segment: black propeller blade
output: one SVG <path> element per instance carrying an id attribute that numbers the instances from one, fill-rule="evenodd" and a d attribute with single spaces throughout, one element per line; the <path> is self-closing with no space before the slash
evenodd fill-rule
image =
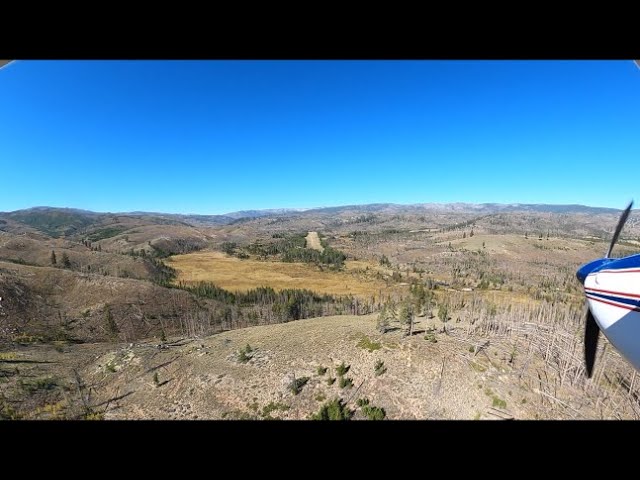
<path id="1" fill-rule="evenodd" d="M 622 214 L 617 225 L 608 250 L 605 258 L 609 258 L 613 248 L 618 238 L 620 233 L 626 222 L 633 204 L 633 201 L 631 201 Z"/>
<path id="2" fill-rule="evenodd" d="M 585 360 L 587 373 L 587 377 L 591 378 L 593 370 L 599 337 L 600 330 L 589 308 L 587 310 L 585 334 Z"/>
<path id="3" fill-rule="evenodd" d="M 588 307 L 586 320 L 584 345 L 585 347 L 585 360 L 587 377 L 591 378 L 593 371 L 599 338 L 600 330 L 598 325 L 589 308 Z M 617 225 L 605 258 L 610 258 L 611 253 L 614 246 L 617 241 L 621 231 L 627 220 L 633 204 L 632 200 L 622 213 Z"/>

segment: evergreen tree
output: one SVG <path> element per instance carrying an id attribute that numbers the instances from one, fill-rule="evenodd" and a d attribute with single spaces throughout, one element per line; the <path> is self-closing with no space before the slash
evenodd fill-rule
<path id="1" fill-rule="evenodd" d="M 57 264 L 57 260 L 56 255 L 54 250 L 52 250 L 51 253 L 51 263 L 52 265 L 56 265 Z"/>
<path id="2" fill-rule="evenodd" d="M 63 252 L 62 257 L 62 264 L 64 268 L 71 268 L 71 263 L 69 258 L 66 252 Z"/>
<path id="3" fill-rule="evenodd" d="M 413 324 L 414 318 L 412 305 L 408 302 L 404 302 L 401 306 L 399 314 L 399 319 L 402 324 L 407 325 L 408 329 L 407 331 L 407 335 L 412 335 L 413 331 Z"/>
<path id="4" fill-rule="evenodd" d="M 113 317 L 108 303 L 105 307 L 105 320 L 107 332 L 109 333 L 112 338 L 116 339 L 119 332 L 118 326 Z"/>
<path id="5" fill-rule="evenodd" d="M 438 318 L 444 323 L 446 323 L 448 319 L 448 307 L 444 304 L 440 304 L 439 308 L 438 309 Z"/>
<path id="6" fill-rule="evenodd" d="M 386 305 L 384 305 L 381 310 L 378 317 L 377 324 L 377 330 L 384 334 L 385 333 L 386 333 L 389 327 L 389 324 L 388 309 Z"/>

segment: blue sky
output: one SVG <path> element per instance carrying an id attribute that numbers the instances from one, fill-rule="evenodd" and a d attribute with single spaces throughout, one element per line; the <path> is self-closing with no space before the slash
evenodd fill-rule
<path id="1" fill-rule="evenodd" d="M 327 206 L 384 202 L 403 203 L 443 202 L 572 203 L 623 208 L 629 199 L 640 196 L 640 70 L 630 61 L 18 61 L 0 70 L 0 212 L 43 205 L 106 211 L 152 211 L 213 214 L 245 209 Z"/>

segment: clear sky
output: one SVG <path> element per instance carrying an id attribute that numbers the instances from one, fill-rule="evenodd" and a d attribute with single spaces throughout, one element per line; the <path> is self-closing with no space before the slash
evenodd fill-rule
<path id="1" fill-rule="evenodd" d="M 151 211 L 212 214 L 248 209 L 327 206 L 384 202 L 401 203 L 445 202 L 570 203 L 623 208 L 630 198 L 640 199 L 640 72 L 631 61 L 16 61 L 0 71 L 0 212 L 43 205 L 105 211 Z"/>

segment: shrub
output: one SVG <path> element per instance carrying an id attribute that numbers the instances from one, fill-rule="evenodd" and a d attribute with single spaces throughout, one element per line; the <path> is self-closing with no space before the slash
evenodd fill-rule
<path id="1" fill-rule="evenodd" d="M 347 408 L 342 399 L 335 399 L 325 403 L 317 413 L 311 416 L 311 420 L 350 420 L 353 414 L 354 413 Z"/>
<path id="2" fill-rule="evenodd" d="M 268 418 L 270 417 L 271 412 L 278 410 L 285 411 L 291 408 L 287 405 L 279 403 L 270 402 L 270 403 L 263 407 L 261 414 L 263 417 Z"/>
<path id="3" fill-rule="evenodd" d="M 353 384 L 353 380 L 347 377 L 340 377 L 339 382 L 339 387 L 342 388 L 352 388 Z"/>
<path id="4" fill-rule="evenodd" d="M 387 369 L 384 364 L 384 361 L 380 360 L 378 360 L 375 365 L 375 374 L 376 376 L 380 376 L 385 373 Z"/>
<path id="5" fill-rule="evenodd" d="M 56 380 L 51 377 L 44 377 L 33 380 L 33 379 L 24 380 L 19 378 L 17 385 L 30 394 L 34 394 L 39 391 L 44 390 L 51 390 L 55 389 L 58 385 Z"/>
<path id="6" fill-rule="evenodd" d="M 253 356 L 255 351 L 248 343 L 244 348 L 238 351 L 237 358 L 239 362 L 243 363 L 247 363 Z"/>
<path id="7" fill-rule="evenodd" d="M 339 376 L 342 376 L 346 374 L 349 370 L 350 369 L 350 365 L 346 365 L 344 361 L 337 367 L 336 366 L 336 371 Z"/>
<path id="8" fill-rule="evenodd" d="M 317 371 L 317 375 L 321 376 L 325 374 L 327 372 L 328 368 L 322 366 L 318 366 Z"/>
<path id="9" fill-rule="evenodd" d="M 383 408 L 369 405 L 365 405 L 362 409 L 363 414 L 370 420 L 383 420 L 386 416 L 386 412 Z"/>
<path id="10" fill-rule="evenodd" d="M 303 388 L 309 380 L 309 377 L 301 377 L 299 378 L 295 378 L 290 384 L 288 388 L 295 395 L 299 394 Z"/>
<path id="11" fill-rule="evenodd" d="M 373 420 L 382 420 L 386 417 L 386 413 L 384 409 L 379 407 L 374 406 L 370 404 L 370 400 L 367 398 L 361 398 L 356 401 L 357 406 L 361 408 L 362 412 L 368 419 Z"/>
<path id="12" fill-rule="evenodd" d="M 366 336 L 361 339 L 357 345 L 357 346 L 367 350 L 370 352 L 372 352 L 381 348 L 381 344 L 380 343 L 371 341 L 368 337 L 367 338 Z"/>
<path id="13" fill-rule="evenodd" d="M 507 404 L 505 400 L 503 400 L 496 396 L 494 396 L 492 400 L 492 406 L 504 409 L 507 407 Z"/>
<path id="14" fill-rule="evenodd" d="M 332 385 L 335 383 L 336 379 L 335 377 L 329 377 L 327 380 L 327 385 L 331 386 Z"/>
<path id="15" fill-rule="evenodd" d="M 434 333 L 432 332 L 430 332 L 425 335 L 424 339 L 429 341 L 433 343 L 437 343 L 437 339 Z"/>

